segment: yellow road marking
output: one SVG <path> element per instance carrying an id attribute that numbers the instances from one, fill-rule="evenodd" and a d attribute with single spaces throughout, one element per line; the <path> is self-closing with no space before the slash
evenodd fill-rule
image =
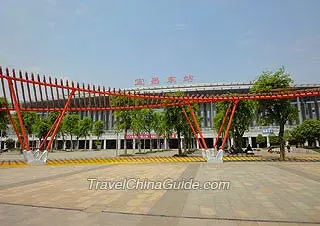
<path id="1" fill-rule="evenodd" d="M 72 159 L 51 159 L 47 161 L 46 165 L 53 166 L 66 165 L 89 164 L 122 164 L 145 163 L 154 163 L 177 162 L 207 162 L 204 158 L 199 156 L 181 157 L 163 157 L 159 156 L 149 157 L 142 157 L 120 157 L 110 158 L 96 157 L 92 158 Z M 239 161 L 279 161 L 277 160 L 273 160 L 266 158 L 262 157 L 248 156 L 224 156 L 224 161 L 234 162 Z M 29 166 L 27 163 L 21 160 L 2 160 L 0 163 L 0 168 L 17 167 L 24 167 Z M 284 161 L 292 162 L 297 161 L 303 161 L 307 162 L 312 161 L 320 161 L 320 157 L 315 156 L 313 157 L 294 157 L 288 158 Z"/>

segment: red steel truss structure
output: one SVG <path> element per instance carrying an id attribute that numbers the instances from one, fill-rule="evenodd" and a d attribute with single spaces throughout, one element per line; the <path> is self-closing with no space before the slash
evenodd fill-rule
<path id="1" fill-rule="evenodd" d="M 299 90 L 282 91 L 254 94 L 237 94 L 205 96 L 194 95 L 176 96 L 173 95 L 167 96 L 162 93 L 158 94 L 152 93 L 143 93 L 118 89 L 107 89 L 103 86 L 88 85 L 65 81 L 49 77 L 31 74 L 25 72 L 6 69 L 4 73 L 0 66 L 1 89 L 1 97 L 12 102 L 4 106 L 0 107 L 0 111 L 7 112 L 9 120 L 16 134 L 22 150 L 30 150 L 28 138 L 22 118 L 21 113 L 26 111 L 33 112 L 60 112 L 58 117 L 42 142 L 39 149 L 49 151 L 56 135 L 62 120 L 67 112 L 87 111 L 124 110 L 129 110 L 147 108 L 161 108 L 171 106 L 180 106 L 186 119 L 201 149 L 208 149 L 194 112 L 191 105 L 200 103 L 229 101 L 230 103 L 214 143 L 215 148 L 228 120 L 221 147 L 223 149 L 227 140 L 228 133 L 239 101 L 244 100 L 263 100 L 304 97 L 313 96 L 320 96 L 320 88 Z M 112 106 L 109 102 L 109 97 L 125 97 L 138 100 L 121 106 Z M 11 113 L 16 111 L 19 125 L 16 125 Z M 189 110 L 190 115 L 187 114 L 186 109 Z M 45 142 L 50 138 L 49 142 Z"/>

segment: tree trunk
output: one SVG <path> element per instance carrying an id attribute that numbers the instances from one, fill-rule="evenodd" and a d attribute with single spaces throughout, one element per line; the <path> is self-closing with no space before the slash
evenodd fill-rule
<path id="1" fill-rule="evenodd" d="M 186 154 L 187 148 L 187 138 L 185 137 L 183 141 L 184 154 L 185 152 Z"/>
<path id="2" fill-rule="evenodd" d="M 177 131 L 178 143 L 178 154 L 181 155 L 182 155 L 181 140 L 181 138 L 180 131 Z"/>
<path id="3" fill-rule="evenodd" d="M 128 129 L 125 129 L 124 139 L 125 137 L 124 142 L 124 154 L 127 155 L 127 133 Z"/>
<path id="4" fill-rule="evenodd" d="M 139 135 L 138 136 L 138 150 L 140 154 L 141 152 L 141 139 Z"/>
<path id="5" fill-rule="evenodd" d="M 160 140 L 161 139 L 157 138 L 157 148 L 159 151 L 160 147 Z"/>
<path id="6" fill-rule="evenodd" d="M 86 137 L 85 135 L 84 145 L 84 149 L 87 150 L 87 142 Z"/>
<path id="7" fill-rule="evenodd" d="M 280 145 L 280 160 L 284 160 L 285 158 L 285 151 L 284 136 L 284 128 L 285 124 L 284 123 L 280 123 L 279 136 L 278 134 Z"/>
<path id="8" fill-rule="evenodd" d="M 153 147 L 152 143 L 151 132 L 149 132 L 149 139 L 150 147 L 149 148 L 151 153 L 152 149 L 152 145 Z"/>
<path id="9" fill-rule="evenodd" d="M 70 135 L 71 141 L 71 150 L 73 150 L 73 137 L 74 136 Z"/>
<path id="10" fill-rule="evenodd" d="M 65 138 L 64 133 L 62 133 L 63 143 L 63 148 L 61 149 L 65 150 L 66 146 L 66 142 Z"/>
<path id="11" fill-rule="evenodd" d="M 34 134 L 32 134 L 32 137 L 31 150 L 35 149 L 34 148 Z M 1 145 L 1 142 L 0 144 Z M 0 146 L 0 147 L 1 147 L 2 146 Z"/>
<path id="12" fill-rule="evenodd" d="M 235 134 L 234 139 L 234 145 L 236 149 L 242 149 L 243 146 L 241 145 L 243 145 L 242 140 L 242 136 Z"/>

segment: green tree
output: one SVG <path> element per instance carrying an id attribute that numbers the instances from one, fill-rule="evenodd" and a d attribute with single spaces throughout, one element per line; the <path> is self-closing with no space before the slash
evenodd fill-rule
<path id="1" fill-rule="evenodd" d="M 13 139 L 9 138 L 5 141 L 5 143 L 8 149 L 13 149 L 14 147 L 15 141 Z"/>
<path id="2" fill-rule="evenodd" d="M 46 135 L 50 129 L 51 125 L 50 126 L 50 122 L 48 118 L 40 118 L 34 123 L 33 128 L 34 134 L 39 140 L 41 144 L 42 139 L 45 138 Z"/>
<path id="3" fill-rule="evenodd" d="M 140 135 L 144 128 L 143 116 L 141 115 L 143 114 L 142 109 L 137 109 L 132 111 L 131 126 L 131 128 L 133 132 L 133 134 L 137 136 L 138 150 L 140 154 L 141 152 L 141 140 Z"/>
<path id="4" fill-rule="evenodd" d="M 87 148 L 86 145 L 87 141 L 86 143 L 87 136 L 89 136 L 91 131 L 92 131 L 93 125 L 92 119 L 89 117 L 84 117 L 83 119 L 79 121 L 78 125 L 78 129 L 76 133 L 77 137 L 77 139 L 78 141 L 80 137 L 84 137 L 85 139 L 85 149 Z M 79 144 L 76 146 L 79 147 Z"/>
<path id="5" fill-rule="evenodd" d="M 256 102 L 249 100 L 245 100 L 247 101 L 240 101 L 237 106 L 228 135 L 229 135 L 234 138 L 234 146 L 237 148 L 242 148 L 243 146 L 242 142 L 242 138 L 244 134 L 249 128 L 256 114 Z M 218 131 L 223 121 L 223 119 L 225 115 L 228 108 L 229 104 L 228 102 L 222 102 L 217 104 L 218 113 L 217 114 L 214 118 L 214 124 L 216 131 Z M 228 122 L 228 120 L 225 124 L 225 128 L 223 129 L 226 129 Z"/>
<path id="6" fill-rule="evenodd" d="M 48 117 L 48 123 L 50 128 L 52 127 L 58 117 L 59 117 L 60 113 L 58 112 L 50 112 L 49 116 Z M 57 133 L 55 137 L 56 138 L 60 136 L 61 135 L 62 127 L 62 123 L 60 123 Z M 53 147 L 56 149 L 58 149 L 58 142 L 55 138 Z"/>
<path id="7" fill-rule="evenodd" d="M 97 136 L 99 145 L 100 143 L 100 138 L 104 131 L 104 122 L 100 120 L 99 120 L 95 122 L 93 126 L 93 135 Z"/>
<path id="8" fill-rule="evenodd" d="M 320 120 L 308 119 L 310 120 L 305 120 L 302 124 L 298 126 L 297 130 L 299 133 L 302 139 L 305 141 L 307 140 L 309 142 L 315 144 L 315 141 L 320 139 Z"/>
<path id="9" fill-rule="evenodd" d="M 131 130 L 132 125 L 133 111 L 131 110 L 120 110 L 114 112 L 115 122 L 115 127 L 117 132 L 125 131 L 124 132 L 124 151 L 126 155 L 127 153 L 127 135 L 130 128 Z M 110 103 L 111 101 L 111 106 L 115 107 L 131 105 L 138 102 L 138 100 L 133 100 L 132 98 L 124 97 L 112 97 Z"/>
<path id="10" fill-rule="evenodd" d="M 305 141 L 305 137 L 303 136 L 301 132 L 302 128 L 301 126 L 298 126 L 296 127 L 290 131 L 290 135 L 292 136 L 293 141 L 296 145 L 297 147 L 300 143 L 300 146 L 302 143 L 303 145 Z"/>
<path id="11" fill-rule="evenodd" d="M 284 129 L 286 122 L 296 120 L 298 111 L 297 108 L 293 107 L 290 102 L 290 99 L 279 99 L 277 100 L 260 100 L 258 103 L 258 108 L 263 120 L 265 124 L 271 124 L 276 123 L 279 127 L 279 134 L 278 134 L 280 145 L 280 159 L 283 160 L 285 159 L 285 150 L 284 133 Z M 293 83 L 293 81 L 290 74 L 286 73 L 283 67 L 278 70 L 274 72 L 263 72 L 258 78 L 255 82 L 251 90 L 253 93 L 269 92 L 275 89 L 289 88 Z"/>
<path id="12" fill-rule="evenodd" d="M 274 134 L 270 134 L 272 135 L 269 135 L 269 141 L 271 146 L 278 145 L 280 144 L 280 140 L 279 137 Z"/>
<path id="13" fill-rule="evenodd" d="M 181 155 L 182 155 L 181 139 L 181 134 L 184 128 L 185 119 L 182 112 L 180 107 L 178 106 L 175 106 L 171 107 L 166 107 L 165 110 L 165 114 L 166 124 L 169 129 L 170 127 L 170 132 L 171 134 L 173 130 L 176 132 L 178 140 L 178 154 Z"/>
<path id="14" fill-rule="evenodd" d="M 0 111 L 0 131 L 5 131 L 7 128 L 8 123 L 9 123 L 8 121 L 7 112 L 5 111 Z M 8 106 L 8 105 L 7 101 L 3 98 L 0 97 L 0 108 L 4 108 Z"/>
<path id="15" fill-rule="evenodd" d="M 62 124 L 63 130 L 66 134 L 70 136 L 71 140 L 71 150 L 73 150 L 73 135 L 77 134 L 79 122 L 80 119 L 78 114 L 69 114 L 65 116 L 63 120 L 63 126 Z"/>
<path id="16" fill-rule="evenodd" d="M 285 130 L 284 135 L 284 140 L 288 142 L 290 144 L 296 144 L 296 140 L 294 136 L 292 134 L 292 130 Z"/>
<path id="17" fill-rule="evenodd" d="M 150 151 L 152 151 L 152 140 L 151 133 L 154 128 L 155 116 L 154 110 L 152 109 L 142 109 L 141 111 L 142 115 L 143 129 L 144 132 L 148 133 L 149 137 L 150 147 Z"/>
<path id="18" fill-rule="evenodd" d="M 22 119 L 26 133 L 29 135 L 32 135 L 33 133 L 33 126 L 35 122 L 39 119 L 38 115 L 34 112 L 21 112 Z M 13 115 L 13 119 L 16 126 L 19 132 L 21 132 L 20 124 L 19 123 L 17 114 L 16 113 Z"/>
<path id="19" fill-rule="evenodd" d="M 57 118 L 59 117 L 60 113 L 58 112 L 51 112 L 48 117 L 48 121 L 50 125 L 53 125 Z"/>
<path id="20" fill-rule="evenodd" d="M 34 141 L 34 130 L 33 132 L 34 125 L 39 119 L 38 115 L 34 112 L 21 112 L 21 115 L 25 131 L 28 137 L 29 136 L 33 135 L 33 139 Z M 22 133 L 21 132 L 21 130 L 17 114 L 15 113 L 13 116 L 13 120 L 17 128 L 18 132 Z M 33 144 L 32 146 L 30 147 L 33 148 Z M 32 141 L 32 144 L 34 143 Z"/>
<path id="21" fill-rule="evenodd" d="M 187 122 L 183 113 L 182 113 L 184 117 L 185 122 L 183 125 L 183 127 L 182 134 L 184 138 L 183 142 L 184 146 L 184 150 L 186 151 L 187 149 L 190 150 L 194 136 L 192 130 Z M 193 106 L 192 104 L 192 109 L 195 114 L 195 115 L 198 125 L 201 125 L 202 118 L 200 117 L 199 112 L 199 106 L 198 104 L 194 104 Z M 195 124 L 193 120 L 192 116 L 188 107 L 184 105 L 184 109 L 187 114 L 188 117 L 192 123 L 193 126 L 196 130 Z"/>
<path id="22" fill-rule="evenodd" d="M 265 138 L 262 134 L 258 134 L 257 138 L 256 139 L 257 144 L 258 142 L 259 147 L 263 144 L 264 144 L 266 140 L 266 136 Z"/>
<path id="23" fill-rule="evenodd" d="M 178 141 L 178 151 L 179 155 L 182 155 L 181 138 L 182 133 L 186 133 L 187 123 L 183 112 L 180 106 L 171 106 L 169 107 L 165 107 L 164 110 L 165 114 L 166 126 L 170 132 L 175 131 L 177 135 Z M 200 121 L 199 111 L 197 110 L 199 106 L 195 104 L 191 106 L 194 110 L 195 115 L 198 121 L 199 120 Z M 173 95 L 178 96 L 182 96 L 183 94 L 182 92 L 178 92 L 173 94 L 168 94 L 168 96 Z M 188 114 L 189 112 L 186 106 L 185 108 Z M 189 118 L 191 119 L 192 118 L 189 113 Z"/>
<path id="24" fill-rule="evenodd" d="M 164 136 L 162 137 L 168 138 L 168 134 L 169 134 L 167 126 L 164 112 L 160 112 L 156 111 L 155 114 L 155 118 L 153 126 L 154 130 L 157 135 L 157 149 L 160 149 L 160 137 Z"/>

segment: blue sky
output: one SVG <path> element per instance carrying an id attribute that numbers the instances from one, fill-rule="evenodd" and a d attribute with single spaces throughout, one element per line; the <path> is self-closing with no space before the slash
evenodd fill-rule
<path id="1" fill-rule="evenodd" d="M 61 0 L 0 0 L 0 65 L 67 78 L 77 81 L 121 88 L 132 87 L 136 78 L 143 78 L 149 85 L 152 77 L 158 77 L 161 84 L 166 84 L 169 75 L 177 76 L 177 83 L 181 83 L 184 75 L 189 74 L 195 77 L 194 82 L 238 82 L 254 80 L 263 71 L 277 69 L 283 65 L 298 83 L 320 83 L 320 0 L 201 0 L 197 1 L 185 0 L 178 1 L 170 0 L 115 0 L 111 1 L 97 0 L 69 1 Z"/>

